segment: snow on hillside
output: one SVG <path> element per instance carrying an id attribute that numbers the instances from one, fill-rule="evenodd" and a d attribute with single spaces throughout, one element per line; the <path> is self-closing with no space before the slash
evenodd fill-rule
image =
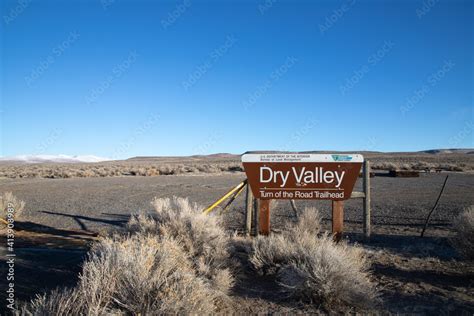
<path id="1" fill-rule="evenodd" d="M 112 160 L 108 158 L 99 157 L 91 155 L 70 156 L 66 155 L 17 155 L 19 156 L 0 157 L 0 161 L 12 161 L 26 163 L 87 163 L 91 163 Z"/>

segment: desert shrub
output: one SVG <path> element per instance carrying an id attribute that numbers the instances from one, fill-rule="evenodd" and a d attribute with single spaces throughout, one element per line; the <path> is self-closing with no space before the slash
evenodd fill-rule
<path id="1" fill-rule="evenodd" d="M 56 178 L 79 177 L 106 177 L 127 175 L 140 176 L 173 175 L 184 174 L 193 172 L 202 173 L 242 172 L 243 168 L 241 164 L 237 159 L 223 160 L 191 159 L 184 159 L 182 162 L 177 160 L 151 161 L 118 161 L 111 163 L 73 163 L 75 164 L 63 163 L 33 164 L 10 165 L 6 164 L 0 166 L 0 177 L 17 178 Z M 397 157 L 374 158 L 371 160 L 373 169 L 391 170 L 400 169 L 430 170 L 436 167 L 446 170 L 453 171 L 474 170 L 474 165 L 471 159 L 460 160 L 456 158 L 443 158 L 443 161 L 431 159 L 421 161 L 417 158 L 411 158 L 407 156 L 403 158 Z"/>
<path id="2" fill-rule="evenodd" d="M 156 168 L 152 167 L 151 168 L 147 168 L 146 172 L 146 176 L 155 176 L 159 174 L 159 172 Z"/>
<path id="3" fill-rule="evenodd" d="M 233 284 L 233 275 L 227 267 L 229 260 L 228 244 L 230 239 L 225 233 L 219 220 L 211 216 L 202 215 L 200 206 L 191 203 L 186 199 L 173 197 L 173 199 L 156 199 L 152 202 L 156 210 L 155 216 L 137 215 L 132 217 L 125 233 L 103 238 L 92 247 L 85 262 L 77 286 L 69 289 L 58 289 L 46 294 L 37 296 L 34 300 L 21 306 L 20 315 L 151 315 L 174 314 L 210 314 L 221 312 L 227 307 L 228 299 L 227 292 Z"/>
<path id="4" fill-rule="evenodd" d="M 253 252 L 250 260 L 254 267 L 260 272 L 264 274 L 274 274 L 285 265 L 288 263 L 288 258 L 292 256 L 292 244 L 299 242 L 305 243 L 307 248 L 311 248 L 318 240 L 317 236 L 321 229 L 321 220 L 319 212 L 314 208 L 305 208 L 299 215 L 297 223 L 291 224 L 284 230 L 283 234 L 273 234 L 267 237 L 259 237 L 254 240 L 253 248 Z"/>
<path id="5" fill-rule="evenodd" d="M 265 237 L 260 236 L 254 239 L 252 248 L 252 254 L 250 258 L 250 262 L 257 271 L 262 274 L 275 274 L 287 264 L 292 252 L 291 248 L 292 244 L 290 240 L 283 235 L 272 234 L 271 236 Z"/>
<path id="6" fill-rule="evenodd" d="M 162 175 L 169 175 L 173 174 L 173 169 L 168 165 L 163 165 L 165 166 L 160 166 L 158 170 L 159 170 L 159 174 Z"/>
<path id="7" fill-rule="evenodd" d="M 446 163 L 444 164 L 440 164 L 439 167 L 440 168 L 447 171 L 455 171 L 460 172 L 464 170 L 465 169 L 455 164 L 450 163 Z"/>
<path id="8" fill-rule="evenodd" d="M 95 170 L 95 176 L 105 177 L 109 175 L 109 173 L 104 168 L 100 167 Z"/>
<path id="9" fill-rule="evenodd" d="M 172 199 L 166 198 L 157 198 L 152 203 L 155 209 L 155 213 L 151 216 L 142 214 L 133 216 L 127 226 L 128 231 L 133 234 L 154 235 L 163 236 L 180 240 L 185 251 L 189 254 L 198 275 L 206 277 L 210 281 L 212 286 L 225 293 L 229 290 L 233 283 L 233 279 L 231 271 L 227 268 L 231 262 L 229 251 L 229 238 L 226 234 L 223 224 L 220 217 L 210 216 L 202 214 L 202 207 L 184 198 L 174 197 Z"/>
<path id="10" fill-rule="evenodd" d="M 406 163 L 402 163 L 404 164 L 400 164 L 399 169 L 404 170 L 411 170 L 413 166 L 411 165 L 413 164 Z"/>
<path id="11" fill-rule="evenodd" d="M 81 312 L 81 303 L 78 293 L 75 289 L 64 288 L 66 289 L 55 289 L 48 294 L 38 295 L 29 304 L 21 305 L 16 314 L 19 315 L 50 316 L 51 315 L 55 316 L 64 315 L 79 315 Z"/>
<path id="12" fill-rule="evenodd" d="M 203 165 L 196 166 L 200 172 L 207 173 L 217 173 L 223 170 L 216 165 L 210 164 L 203 164 Z"/>
<path id="13" fill-rule="evenodd" d="M 331 236 L 325 235 L 314 244 L 311 242 L 299 243 L 294 250 L 294 257 L 279 273 L 279 279 L 285 290 L 291 296 L 313 302 L 318 302 L 327 308 L 337 306 L 341 303 L 349 307 L 370 308 L 374 302 L 376 295 L 375 288 L 371 281 L 368 271 L 368 265 L 364 257 L 362 249 L 350 246 L 345 243 L 335 245 Z"/>
<path id="14" fill-rule="evenodd" d="M 146 176 L 147 172 L 147 169 L 144 167 L 140 167 L 139 169 L 138 167 L 137 175 L 142 176 Z"/>
<path id="15" fill-rule="evenodd" d="M 170 238 L 147 235 L 136 235 L 131 237 L 116 236 L 104 239 L 93 247 L 83 268 L 78 285 L 74 288 L 61 291 L 56 290 L 47 295 L 39 296 L 29 304 L 23 308 L 24 313 L 29 312 L 35 315 L 151 315 L 174 314 L 206 314 L 216 312 L 219 305 L 222 300 L 222 292 L 216 290 L 210 286 L 207 279 L 196 275 L 192 262 L 179 241 Z"/>
<path id="16" fill-rule="evenodd" d="M 22 312 L 27 315 L 148 315 L 175 314 L 213 314 L 226 308 L 228 301 L 227 293 L 232 285 L 234 278 L 228 267 L 230 262 L 229 247 L 230 238 L 226 235 L 218 218 L 201 214 L 202 208 L 196 204 L 190 203 L 188 199 L 174 197 L 173 199 L 155 199 L 152 203 L 157 211 L 151 216 L 142 214 L 131 217 L 124 233 L 105 238 L 93 246 L 84 265 L 77 285 L 73 289 L 57 290 L 45 295 L 39 296 L 31 302 L 23 306 Z"/>
<path id="17" fill-rule="evenodd" d="M 70 170 L 65 169 L 67 170 L 62 170 L 60 177 L 63 178 L 70 178 L 74 176 L 74 173 Z"/>
<path id="18" fill-rule="evenodd" d="M 181 165 L 177 165 L 173 164 L 171 168 L 171 175 L 176 175 L 184 173 L 185 171 L 184 167 Z"/>
<path id="19" fill-rule="evenodd" d="M 415 170 L 430 170 L 435 169 L 435 164 L 423 161 L 420 161 L 414 164 L 413 164 L 412 168 Z"/>
<path id="20" fill-rule="evenodd" d="M 8 215 L 8 210 L 10 207 L 14 210 L 13 215 L 15 219 L 17 219 L 21 216 L 22 212 L 24 209 L 25 205 L 24 201 L 20 200 L 13 195 L 12 192 L 6 192 L 1 195 L 0 196 L 0 200 L 1 214 L 2 218 L 6 220 Z"/>
<path id="21" fill-rule="evenodd" d="M 385 170 L 397 170 L 399 167 L 399 165 L 395 163 L 391 162 L 375 162 L 372 167 L 374 168 L 372 169 Z"/>
<path id="22" fill-rule="evenodd" d="M 215 310 L 220 293 L 209 286 L 206 279 L 196 275 L 189 257 L 180 243 L 174 239 L 152 236 L 137 235 L 121 240 L 106 239 L 92 250 L 90 261 L 84 266 L 84 273 L 81 277 L 81 288 L 86 291 L 81 294 L 90 296 L 89 301 L 96 301 L 95 306 L 105 305 L 101 301 L 109 302 L 122 310 L 132 314 L 193 313 L 211 312 Z M 98 293 L 93 296 L 89 293 Z M 97 288 L 101 290 L 93 292 Z M 107 297 L 113 297 L 112 301 Z"/>
<path id="23" fill-rule="evenodd" d="M 253 266 L 258 272 L 275 275 L 284 293 L 289 297 L 318 304 L 327 309 L 339 308 L 343 307 L 348 308 L 355 307 L 361 309 L 371 308 L 377 299 L 377 292 L 373 283 L 368 269 L 369 265 L 361 248 L 349 245 L 344 242 L 334 243 L 329 235 L 318 236 L 319 225 L 307 225 L 308 219 L 314 220 L 320 216 L 313 211 L 305 210 L 297 224 L 293 225 L 283 234 L 266 237 L 257 237 L 253 244 L 253 250 L 250 260 Z"/>
<path id="24" fill-rule="evenodd" d="M 240 172 L 244 171 L 242 165 L 239 163 L 230 163 L 232 164 L 227 164 L 224 166 L 224 170 L 226 171 L 235 172 Z"/>
<path id="25" fill-rule="evenodd" d="M 187 172 L 191 173 L 195 173 L 199 172 L 199 169 L 194 165 L 192 166 L 188 166 L 187 171 Z"/>
<path id="26" fill-rule="evenodd" d="M 306 232 L 311 234 L 315 236 L 321 232 L 321 217 L 319 212 L 316 208 L 312 207 L 307 207 L 298 215 L 298 219 L 297 223 L 290 228 L 293 233 L 301 233 Z"/>
<path id="27" fill-rule="evenodd" d="M 95 176 L 95 172 L 89 169 L 86 169 L 83 173 L 83 177 L 93 177 Z"/>
<path id="28" fill-rule="evenodd" d="M 457 217 L 455 219 L 453 224 L 457 235 L 453 239 L 453 244 L 460 254 L 466 258 L 472 260 L 474 259 L 474 205 L 468 208 Z"/>

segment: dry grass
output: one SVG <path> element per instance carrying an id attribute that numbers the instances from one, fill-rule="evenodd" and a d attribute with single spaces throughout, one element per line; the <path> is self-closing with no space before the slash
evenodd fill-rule
<path id="1" fill-rule="evenodd" d="M 229 264 L 228 239 L 216 218 L 201 215 L 199 206 L 190 203 L 187 199 L 155 199 L 156 213 L 154 217 L 141 215 L 133 218 L 127 226 L 129 230 L 124 234 L 105 238 L 93 246 L 83 267 L 79 282 L 75 288 L 55 291 L 37 298 L 22 308 L 23 314 L 44 315 L 141 315 L 182 314 L 205 314 L 221 312 L 227 307 L 228 301 L 227 293 L 233 284 L 232 272 L 227 268 Z"/>
<path id="2" fill-rule="evenodd" d="M 0 163 L 0 177 L 15 178 L 59 178 L 134 176 L 155 176 L 189 174 L 212 174 L 226 172 L 242 172 L 243 168 L 239 156 L 223 158 L 203 157 L 174 157 L 146 158 L 95 163 L 46 163 L 38 164 Z M 409 170 L 432 171 L 439 169 L 447 171 L 465 171 L 474 170 L 474 154 L 447 154 L 437 155 L 422 153 L 363 153 L 365 158 L 371 160 L 373 169 L 384 170 Z"/>
<path id="3" fill-rule="evenodd" d="M 320 234 L 322 228 L 321 225 L 321 216 L 319 212 L 316 208 L 312 207 L 307 207 L 298 215 L 298 219 L 297 223 L 291 226 L 290 227 L 291 233 L 299 235 L 299 234 L 308 233 L 314 235 Z"/>
<path id="4" fill-rule="evenodd" d="M 7 220 L 9 213 L 16 219 L 20 218 L 25 205 L 25 203 L 17 198 L 10 192 L 6 192 L 1 195 L 0 194 L 0 199 L 1 215 L 3 219 Z"/>
<path id="5" fill-rule="evenodd" d="M 13 178 L 78 178 L 101 177 L 130 176 L 147 176 L 176 175 L 194 173 L 210 173 L 233 172 L 239 172 L 243 171 L 240 161 L 220 161 L 222 162 L 204 163 L 197 163 L 193 162 L 183 163 L 164 163 L 160 164 L 142 163 L 101 163 L 79 164 L 39 164 L 5 165 L 0 165 L 0 177 Z"/>
<path id="6" fill-rule="evenodd" d="M 470 206 L 455 219 L 453 224 L 457 235 L 453 238 L 453 245 L 458 251 L 462 256 L 470 260 L 474 260 L 474 206 Z"/>
<path id="7" fill-rule="evenodd" d="M 314 210 L 306 210 L 300 218 L 299 223 L 290 227 L 284 234 L 256 238 L 253 245 L 253 253 L 250 260 L 256 270 L 265 274 L 274 274 L 281 286 L 283 291 L 290 297 L 317 304 L 328 310 L 339 309 L 343 306 L 350 308 L 369 309 L 373 307 L 377 299 L 377 292 L 373 283 L 368 269 L 370 264 L 366 261 L 362 248 L 350 246 L 343 242 L 335 244 L 330 236 L 324 235 L 318 237 L 319 227 L 319 222 L 313 222 L 314 226 L 308 223 L 318 218 Z"/>
<path id="8" fill-rule="evenodd" d="M 73 289 L 57 289 L 46 295 L 47 294 L 37 295 L 35 299 L 28 304 L 21 306 L 17 311 L 16 315 L 33 315 L 38 316 L 57 315 L 55 316 L 64 315 L 79 315 L 81 311 L 81 302 L 78 296 L 78 292 Z"/>
<path id="9" fill-rule="evenodd" d="M 372 169 L 383 170 L 412 170 L 419 171 L 434 172 L 435 170 L 452 171 L 460 172 L 464 171 L 473 170 L 474 166 L 462 163 L 441 163 L 421 161 L 415 162 L 407 162 L 405 163 L 401 162 L 377 161 L 372 164 Z"/>

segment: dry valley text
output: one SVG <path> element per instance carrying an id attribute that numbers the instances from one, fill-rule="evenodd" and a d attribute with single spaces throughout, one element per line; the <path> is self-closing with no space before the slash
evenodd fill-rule
<path id="1" fill-rule="evenodd" d="M 260 183 L 271 183 L 278 184 L 281 188 L 285 187 L 290 176 L 294 177 L 296 183 L 303 184 L 335 184 L 336 189 L 341 186 L 346 171 L 329 171 L 331 170 L 324 171 L 323 167 L 317 167 L 313 170 L 309 170 L 304 167 L 300 168 L 292 167 L 291 170 L 285 171 L 278 170 L 276 171 L 267 166 L 262 166 L 260 169 Z"/>

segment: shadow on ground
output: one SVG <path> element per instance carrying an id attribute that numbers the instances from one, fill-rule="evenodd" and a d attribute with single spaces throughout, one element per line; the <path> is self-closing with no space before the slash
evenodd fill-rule
<path id="1" fill-rule="evenodd" d="M 460 258 L 447 237 L 431 237 L 427 236 L 423 237 L 406 235 L 376 234 L 372 234 L 369 240 L 365 238 L 363 234 L 359 233 L 346 233 L 347 239 L 351 242 L 360 244 L 369 249 L 388 251 L 407 257 L 428 258 L 426 257 L 437 258 L 441 260 L 447 260 L 458 259 Z"/>
<path id="2" fill-rule="evenodd" d="M 88 216 L 78 215 L 73 215 L 64 213 L 56 212 L 45 211 L 41 211 L 41 213 L 71 218 L 80 226 L 83 231 L 90 231 L 85 222 L 91 222 L 110 225 L 113 226 L 123 226 L 127 222 L 130 217 L 129 215 L 116 214 L 112 213 L 101 213 L 113 218 L 115 219 L 97 218 Z"/>

